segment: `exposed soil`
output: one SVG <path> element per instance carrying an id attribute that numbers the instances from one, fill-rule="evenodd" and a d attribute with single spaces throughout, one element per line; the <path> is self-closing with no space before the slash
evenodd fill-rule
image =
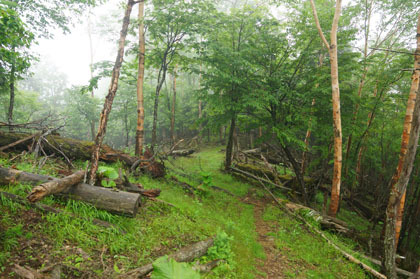
<path id="1" fill-rule="evenodd" d="M 272 202 L 268 199 L 256 199 L 251 192 L 243 199 L 243 202 L 254 205 L 254 214 L 256 230 L 258 237 L 258 241 L 262 246 L 266 256 L 266 260 L 260 260 L 260 265 L 259 270 L 261 274 L 257 275 L 257 278 L 270 278 L 288 278 L 284 275 L 287 270 L 291 270 L 293 263 L 289 262 L 285 255 L 281 254 L 281 249 L 276 248 L 275 239 L 270 233 L 274 233 L 277 229 L 277 225 L 273 222 L 267 222 L 263 220 L 264 209 L 267 204 Z"/>

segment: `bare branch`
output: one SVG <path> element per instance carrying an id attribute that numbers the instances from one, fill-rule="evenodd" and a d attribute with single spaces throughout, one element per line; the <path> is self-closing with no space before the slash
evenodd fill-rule
<path id="1" fill-rule="evenodd" d="M 324 35 L 324 34 L 320 25 L 317 13 L 315 5 L 314 0 L 310 0 L 311 5 L 313 13 L 313 14 L 317 28 L 319 34 L 323 42 L 328 49 L 330 48 L 330 46 Z M 335 20 L 335 17 L 334 18 Z"/>

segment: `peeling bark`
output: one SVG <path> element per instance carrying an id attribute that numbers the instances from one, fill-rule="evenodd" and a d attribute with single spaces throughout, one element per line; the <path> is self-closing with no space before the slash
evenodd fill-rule
<path id="1" fill-rule="evenodd" d="M 391 181 L 391 191 L 386 211 L 384 245 L 382 267 L 386 276 L 390 279 L 397 278 L 396 274 L 395 253 L 396 255 L 397 240 L 396 236 L 400 231 L 401 222 L 398 221 L 398 215 L 402 216 L 405 198 L 406 189 L 413 166 L 417 148 L 420 126 L 420 101 L 418 92 L 419 88 L 420 70 L 420 14 L 419 12 L 417 26 L 417 48 L 414 56 L 415 60 L 414 65 L 414 70 L 412 76 L 412 81 L 404 125 L 399 162 L 395 173 Z"/>
<path id="2" fill-rule="evenodd" d="M 339 19 L 341 11 L 341 0 L 337 0 L 335 10 L 334 17 L 330 34 L 330 44 L 326 39 L 320 25 L 315 6 L 314 0 L 310 0 L 313 13 L 318 32 L 323 42 L 329 51 L 331 68 L 332 103 L 333 105 L 333 124 L 334 146 L 334 163 L 330 205 L 329 212 L 329 216 L 335 217 L 339 208 L 342 162 L 342 137 L 341 122 L 340 99 L 340 95 L 338 73 L 337 37 L 337 31 Z"/>
<path id="3" fill-rule="evenodd" d="M 143 151 L 144 139 L 144 117 L 145 119 L 144 110 L 144 99 L 143 90 L 144 76 L 145 54 L 145 46 L 144 23 L 143 21 L 144 17 L 144 2 L 140 2 L 139 5 L 138 19 L 139 21 L 139 58 L 138 68 L 137 89 L 137 119 L 136 136 L 136 140 L 135 153 L 137 156 L 142 155 Z"/>
<path id="4" fill-rule="evenodd" d="M 118 81 L 123 60 L 125 43 L 128 27 L 130 20 L 130 15 L 134 4 L 134 0 L 128 0 L 126 7 L 122 28 L 120 34 L 119 44 L 117 57 L 114 65 L 111 79 L 111 83 L 109 89 L 107 97 L 106 95 L 104 106 L 102 111 L 100 117 L 98 132 L 95 138 L 95 145 L 92 153 L 90 171 L 89 178 L 89 182 L 92 186 L 95 182 L 96 178 L 96 174 L 98 167 L 99 155 L 102 143 L 105 136 L 108 119 L 110 113 L 112 108 L 112 104 L 118 88 Z"/>

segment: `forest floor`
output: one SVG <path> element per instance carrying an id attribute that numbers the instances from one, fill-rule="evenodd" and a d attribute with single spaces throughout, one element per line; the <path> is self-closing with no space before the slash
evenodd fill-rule
<path id="1" fill-rule="evenodd" d="M 168 172 L 165 178 L 156 180 L 146 176 L 130 177 L 130 181 L 140 183 L 146 188 L 161 188 L 160 199 L 175 206 L 145 200 L 136 218 L 117 216 L 77 201 L 48 197 L 43 202 L 80 216 L 76 218 L 66 214 L 45 214 L 2 197 L 0 202 L 0 278 L 20 278 L 13 270 L 16 264 L 37 270 L 45 269 L 59 262 L 63 267 L 62 278 L 113 278 L 135 268 L 151 262 L 161 256 L 200 240 L 216 235 L 217 241 L 213 250 L 199 260 L 203 263 L 220 258 L 226 260 L 203 278 L 353 278 L 368 278 L 359 267 L 348 262 L 323 240 L 312 233 L 302 224 L 291 218 L 272 202 L 264 190 L 239 180 L 221 170 L 224 154 L 219 147 L 209 147 L 187 158 L 170 159 L 165 162 Z M 0 166 L 17 168 L 26 171 L 59 176 L 60 170 L 66 166 L 58 160 L 49 159 L 40 171 L 37 167 L 37 159 L 27 154 L 11 162 L 8 156 L 0 158 Z M 19 185 L 0 185 L 1 189 L 24 197 L 32 186 Z M 117 229 L 105 229 L 92 224 L 90 218 L 97 218 L 111 223 L 127 232 L 123 234 Z M 192 194 L 188 194 L 172 177 L 192 185 L 197 190 Z M 346 241 L 339 244 L 349 250 L 355 248 L 351 242 Z M 231 192 L 233 196 L 209 187 L 213 185 Z M 84 162 L 77 162 L 78 167 L 82 169 Z M 121 168 L 120 164 L 113 164 L 113 168 Z M 337 243 L 342 240 L 332 236 Z"/>

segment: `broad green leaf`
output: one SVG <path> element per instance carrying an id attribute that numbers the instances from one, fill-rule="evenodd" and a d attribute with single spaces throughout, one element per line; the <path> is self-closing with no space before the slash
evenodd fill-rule
<path id="1" fill-rule="evenodd" d="M 158 258 L 154 263 L 153 261 L 153 266 L 154 270 L 152 274 L 152 279 L 200 279 L 200 274 L 196 271 L 191 268 L 187 263 L 178 263 L 173 259 L 166 256 L 162 256 L 164 257 Z"/>

